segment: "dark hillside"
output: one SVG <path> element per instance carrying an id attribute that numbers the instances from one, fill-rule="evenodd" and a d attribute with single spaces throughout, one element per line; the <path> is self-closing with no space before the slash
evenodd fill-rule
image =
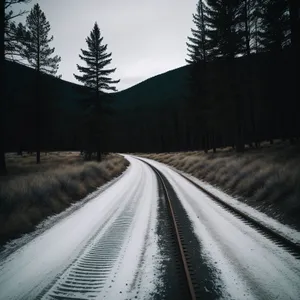
<path id="1" fill-rule="evenodd" d="M 113 114 L 109 124 L 109 131 L 106 148 L 125 152 L 129 143 L 122 139 L 127 138 L 130 131 L 133 135 L 132 127 L 136 128 L 136 124 L 145 122 L 148 126 L 151 122 L 144 119 L 149 117 L 149 113 L 153 114 L 157 111 L 161 111 L 168 108 L 170 102 L 179 104 L 187 88 L 188 67 L 182 67 L 144 81 L 131 88 L 111 95 Z M 59 150 L 72 149 L 77 149 L 81 148 L 80 137 L 80 122 L 82 114 L 82 104 L 84 100 L 84 87 L 44 74 L 42 80 L 44 96 L 42 100 L 45 113 L 44 136 L 43 145 L 45 149 L 55 149 Z M 32 104 L 35 74 L 33 69 L 19 64 L 6 61 L 7 93 L 5 105 L 6 109 L 6 139 L 7 151 L 16 151 L 20 148 L 27 149 L 32 148 L 34 140 L 33 108 Z"/>
<path id="2" fill-rule="evenodd" d="M 206 68 L 200 68 L 199 86 L 203 91 L 198 97 L 191 97 L 188 84 L 189 67 L 182 67 L 151 78 L 126 90 L 111 94 L 111 102 L 112 114 L 107 117 L 103 148 L 107 151 L 130 152 L 157 152 L 190 150 L 228 146 L 234 146 L 238 137 L 241 142 L 252 145 L 263 140 L 286 139 L 293 141 L 299 137 L 300 125 L 297 110 L 298 99 L 294 82 L 294 60 L 290 52 L 287 50 L 277 54 L 263 53 L 235 59 L 233 63 L 225 60 L 218 60 L 207 64 Z M 82 149 L 81 127 L 85 88 L 44 74 L 42 83 L 43 99 L 43 148 L 57 150 Z M 34 127 L 32 106 L 34 77 L 34 71 L 27 67 L 6 61 L 8 82 L 5 106 L 6 142 L 6 151 L 16 151 L 20 148 L 29 149 L 34 148 Z"/>
<path id="3" fill-rule="evenodd" d="M 147 108 L 154 109 L 159 109 L 163 106 L 169 106 L 172 99 L 178 105 L 184 95 L 185 96 L 188 88 L 186 79 L 189 75 L 189 66 L 184 66 L 150 78 L 132 87 L 120 92 L 115 93 L 116 105 L 118 108 L 131 109 Z"/>

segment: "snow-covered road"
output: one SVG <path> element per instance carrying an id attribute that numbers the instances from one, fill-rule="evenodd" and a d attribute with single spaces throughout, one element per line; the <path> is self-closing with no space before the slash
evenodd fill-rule
<path id="1" fill-rule="evenodd" d="M 131 164 L 124 175 L 112 186 L 69 216 L 60 221 L 47 231 L 19 249 L 0 263 L 0 299 L 34 299 L 43 295 L 42 299 L 65 299 L 66 297 L 80 299 L 88 299 L 96 297 L 110 299 L 124 299 L 124 295 L 135 297 L 137 294 L 147 298 L 148 293 L 155 289 L 154 274 L 156 269 L 157 238 L 155 234 L 158 192 L 156 178 L 152 170 L 142 162 L 128 157 Z"/>
<path id="2" fill-rule="evenodd" d="M 164 289 L 160 274 L 166 270 L 162 266 L 168 259 L 161 249 L 159 234 L 157 228 L 159 220 L 159 203 L 158 182 L 155 174 L 149 166 L 131 156 L 125 156 L 130 162 L 130 166 L 122 177 L 99 195 L 11 254 L 0 262 L 0 299 L 149 299 L 154 299 L 154 294 Z M 205 263 L 215 279 L 214 284 L 220 299 L 299 299 L 300 291 L 300 261 L 247 225 L 214 202 L 181 176 L 163 164 L 146 160 L 160 171 L 170 183 L 187 214 L 199 247 L 203 250 L 199 254 L 199 265 Z M 207 288 L 207 299 L 212 299 L 212 295 Z M 167 294 L 160 298 L 168 299 Z"/>

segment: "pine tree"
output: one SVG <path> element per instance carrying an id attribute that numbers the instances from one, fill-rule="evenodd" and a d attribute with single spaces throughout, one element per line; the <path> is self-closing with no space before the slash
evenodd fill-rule
<path id="1" fill-rule="evenodd" d="M 46 74 L 55 75 L 57 72 L 61 58 L 58 56 L 51 57 L 55 50 L 55 48 L 50 48 L 49 43 L 53 41 L 53 35 L 49 39 L 48 35 L 51 28 L 49 23 L 46 18 L 44 13 L 40 8 L 39 4 L 35 4 L 33 8 L 27 18 L 26 21 L 27 38 L 24 44 L 25 49 L 22 54 L 24 58 L 28 61 L 29 65 L 39 72 L 48 73 Z"/>
<path id="2" fill-rule="evenodd" d="M 207 47 L 206 24 L 206 15 L 205 15 L 207 7 L 203 0 L 199 0 L 197 4 L 197 9 L 196 14 L 193 14 L 193 21 L 195 25 L 196 29 L 191 29 L 192 33 L 192 37 L 188 37 L 189 42 L 186 43 L 188 47 L 187 49 L 189 53 L 188 54 L 189 58 L 185 60 L 190 64 L 195 63 L 202 61 L 207 62 Z"/>
<path id="3" fill-rule="evenodd" d="M 5 57 L 7 60 L 18 61 L 20 54 L 22 46 L 22 40 L 23 36 L 24 28 L 22 24 L 16 25 L 14 19 L 28 13 L 26 10 L 21 10 L 17 13 L 12 10 L 14 4 L 22 3 L 28 3 L 32 0 L 25 0 L 21 1 L 17 0 L 4 0 L 4 6 L 5 10 L 4 17 L 4 43 Z"/>
<path id="4" fill-rule="evenodd" d="M 205 77 L 206 63 L 209 58 L 207 34 L 206 33 L 206 14 L 207 6 L 203 0 L 199 0 L 196 8 L 196 12 L 193 16 L 193 20 L 195 27 L 191 29 L 192 35 L 188 39 L 187 45 L 188 55 L 186 62 L 190 64 L 190 71 L 189 80 L 191 93 L 189 98 L 187 114 L 186 118 L 188 123 L 187 126 L 191 128 L 198 126 L 200 120 L 202 131 L 205 131 L 203 111 L 203 102 L 205 98 L 204 77 Z M 195 140 L 192 136 L 190 138 L 186 137 L 187 140 Z M 202 148 L 206 148 L 204 144 Z"/>
<path id="5" fill-rule="evenodd" d="M 102 104 L 105 95 L 105 91 L 116 91 L 116 87 L 113 85 L 120 82 L 120 80 L 113 80 L 109 75 L 115 72 L 116 68 L 110 69 L 105 68 L 111 63 L 112 58 L 111 57 L 112 53 L 107 53 L 107 44 L 103 44 L 103 38 L 101 35 L 97 22 L 96 22 L 90 34 L 86 39 L 88 50 L 81 49 L 82 55 L 78 56 L 87 64 L 86 68 L 77 64 L 78 71 L 84 75 L 80 75 L 73 74 L 75 78 L 93 91 L 94 96 L 90 107 L 89 106 L 88 127 L 89 127 L 87 135 L 89 135 L 89 139 L 88 143 L 94 144 L 97 149 L 97 159 L 101 160 L 100 142 L 99 125 L 100 122 L 99 117 L 103 112 Z"/>
<path id="6" fill-rule="evenodd" d="M 275 51 L 279 52 L 286 46 L 290 45 L 290 29 L 288 5 L 287 0 L 266 0 L 264 5 L 262 22 L 263 28 L 263 38 L 262 43 L 266 51 Z"/>
<path id="7" fill-rule="evenodd" d="M 25 26 L 21 23 L 20 22 L 17 26 L 15 22 L 10 22 L 8 26 L 9 26 L 5 34 L 5 58 L 8 60 L 16 62 L 22 62 L 23 57 L 22 54 L 24 50 L 24 43 L 25 43 L 28 36 Z"/>
<path id="8" fill-rule="evenodd" d="M 4 70 L 4 66 L 6 51 L 8 46 L 11 42 L 11 35 L 9 31 L 11 25 L 10 25 L 13 21 L 13 19 L 22 14 L 26 13 L 26 11 L 20 11 L 18 14 L 14 13 L 12 9 L 13 5 L 22 2 L 27 3 L 31 0 L 2 0 L 0 9 L 1 11 L 1 37 L 0 41 L 1 63 L 1 70 Z M 5 150 L 4 143 L 4 138 L 3 138 L 5 130 L 4 129 L 4 118 L 2 114 L 4 114 L 4 102 L 2 99 L 0 102 L 0 174 L 6 174 Z M 2 76 L 0 83 L 0 91 L 4 91 L 6 86 L 5 81 L 5 76 Z"/>
<path id="9" fill-rule="evenodd" d="M 41 132 L 41 123 L 42 119 L 41 100 L 40 81 L 41 73 L 49 74 L 54 76 L 57 72 L 61 58 L 58 55 L 52 56 L 56 48 L 50 48 L 49 43 L 54 40 L 52 35 L 49 39 L 48 35 L 50 30 L 50 25 L 44 13 L 40 8 L 39 4 L 35 4 L 27 17 L 25 31 L 21 34 L 27 37 L 23 43 L 23 48 L 21 53 L 22 57 L 26 59 L 29 65 L 36 70 L 36 92 L 35 99 L 36 121 L 36 162 L 40 163 Z"/>
<path id="10" fill-rule="evenodd" d="M 242 36 L 243 42 L 243 53 L 248 56 L 250 55 L 251 51 L 250 38 L 251 40 L 251 27 L 250 23 L 251 19 L 251 15 L 252 11 L 251 10 L 252 0 L 241 0 L 240 5 L 240 16 L 241 18 L 240 23 L 240 27 L 243 33 L 243 38 Z"/>
<path id="11" fill-rule="evenodd" d="M 241 53 L 242 45 L 242 36 L 241 31 L 237 26 L 240 20 L 239 0 L 207 0 L 208 9 L 207 12 L 207 24 L 208 28 L 207 33 L 209 41 L 209 47 L 211 51 L 210 55 L 214 58 L 222 57 L 227 58 L 234 58 L 236 55 Z"/>
<path id="12" fill-rule="evenodd" d="M 262 22 L 263 14 L 263 8 L 264 0 L 253 0 L 251 10 L 250 22 L 251 34 L 250 33 L 251 39 L 251 50 L 255 52 L 253 53 L 258 53 L 263 51 L 263 47 L 262 43 L 263 37 L 262 38 L 263 30 L 263 26 Z"/>

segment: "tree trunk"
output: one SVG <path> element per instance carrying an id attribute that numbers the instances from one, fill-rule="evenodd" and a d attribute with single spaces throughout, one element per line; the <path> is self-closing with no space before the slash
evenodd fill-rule
<path id="1" fill-rule="evenodd" d="M 4 1 L 1 1 L 1 8 L 0 6 L 1 12 L 1 35 L 0 40 L 1 62 L 1 70 L 2 76 L 0 80 L 0 88 L 1 92 L 5 95 L 4 97 L 5 99 L 0 100 L 0 175 L 4 175 L 7 173 L 6 166 L 5 157 L 4 136 L 4 127 L 3 114 L 4 114 L 3 110 L 4 106 L 3 103 L 6 98 L 6 94 L 4 90 L 6 85 L 5 84 L 5 80 L 4 65 L 5 61 L 4 54 Z"/>
<path id="2" fill-rule="evenodd" d="M 244 144 L 243 128 L 242 123 L 242 110 L 241 99 L 238 97 L 236 100 L 237 110 L 236 115 L 237 113 L 237 121 L 236 146 L 236 152 L 244 152 L 245 145 Z"/>
<path id="3" fill-rule="evenodd" d="M 41 69 L 40 62 L 40 53 L 41 49 L 39 31 L 38 29 L 37 44 L 37 60 L 36 79 L 36 100 L 35 98 L 36 104 L 36 163 L 39 164 L 40 162 L 40 140 L 41 136 L 40 127 L 41 123 L 40 94 L 40 71 L 41 73 L 40 67 Z M 39 20 L 38 18 L 38 28 L 40 27 Z"/>
<path id="4" fill-rule="evenodd" d="M 101 152 L 98 148 L 97 153 L 97 161 L 100 162 L 102 161 L 102 157 Z"/>
<path id="5" fill-rule="evenodd" d="M 215 131 L 213 131 L 212 134 L 212 145 L 213 153 L 216 153 L 216 140 Z"/>
<path id="6" fill-rule="evenodd" d="M 205 142 L 203 144 L 204 148 L 204 152 L 207 153 L 208 153 L 208 133 L 205 133 L 203 140 Z"/>
<path id="7" fill-rule="evenodd" d="M 39 164 L 40 162 L 40 150 L 41 152 L 40 146 L 40 142 L 41 134 L 40 130 L 41 122 L 40 100 L 39 83 L 40 85 L 40 72 L 38 71 L 36 71 L 36 97 L 35 101 L 36 109 L 36 163 Z"/>
<path id="8" fill-rule="evenodd" d="M 91 161 L 92 156 L 92 152 L 90 151 L 86 151 L 85 155 L 85 159 L 88 161 Z"/>

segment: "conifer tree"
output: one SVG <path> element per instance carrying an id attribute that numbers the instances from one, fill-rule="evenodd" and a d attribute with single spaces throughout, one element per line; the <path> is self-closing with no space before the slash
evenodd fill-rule
<path id="1" fill-rule="evenodd" d="M 103 39 L 98 25 L 96 21 L 90 34 L 86 39 L 88 50 L 81 49 L 80 59 L 86 63 L 86 66 L 77 65 L 78 70 L 82 75 L 73 74 L 75 78 L 93 91 L 93 95 L 91 104 L 89 108 L 88 125 L 88 130 L 87 134 L 89 139 L 88 143 L 97 149 L 97 158 L 99 162 L 101 160 L 100 141 L 100 133 L 99 125 L 101 121 L 101 114 L 103 117 L 103 106 L 102 108 L 103 101 L 106 96 L 105 91 L 116 91 L 115 83 L 116 85 L 121 80 L 113 80 L 109 75 L 115 72 L 116 68 L 111 68 L 113 69 L 106 68 L 111 62 L 112 53 L 107 52 L 107 44 L 103 44 Z"/>
<path id="2" fill-rule="evenodd" d="M 57 72 L 61 59 L 58 55 L 52 56 L 55 50 L 56 49 L 50 47 L 49 43 L 53 41 L 53 36 L 48 37 L 50 29 L 50 25 L 46 18 L 45 14 L 40 8 L 39 4 L 35 4 L 33 8 L 28 16 L 26 20 L 26 29 L 27 37 L 24 43 L 24 49 L 21 55 L 28 61 L 29 65 L 39 72 L 46 73 L 54 76 Z"/>
<path id="3" fill-rule="evenodd" d="M 239 0 L 207 0 L 207 4 L 209 9 L 207 11 L 207 25 L 208 27 L 207 34 L 209 41 L 209 47 L 211 51 L 210 55 L 214 58 L 222 57 L 229 58 L 234 58 L 237 54 L 241 53 L 242 43 L 242 36 L 241 31 L 237 26 L 240 20 Z"/>
<path id="4" fill-rule="evenodd" d="M 17 12 L 13 9 L 14 5 L 20 3 L 28 3 L 32 0 L 4 0 L 4 6 L 5 10 L 4 15 L 4 42 L 5 58 L 9 60 L 16 61 L 19 59 L 22 46 L 21 41 L 22 43 L 22 34 L 24 31 L 23 24 L 16 25 L 14 19 L 21 16 L 25 15 L 29 11 L 23 10 Z"/>
<path id="5" fill-rule="evenodd" d="M 280 51 L 286 46 L 290 45 L 290 21 L 289 16 L 288 5 L 287 0 L 266 0 L 264 4 L 263 10 L 262 27 L 263 25 L 262 42 L 263 46 L 266 51 Z"/>
<path id="6" fill-rule="evenodd" d="M 44 13 L 40 8 L 39 4 L 35 4 L 27 17 L 26 21 L 25 32 L 21 32 L 22 36 L 26 37 L 23 42 L 23 48 L 21 52 L 22 57 L 27 60 L 28 64 L 36 70 L 36 89 L 35 102 L 36 124 L 36 162 L 40 164 L 41 138 L 41 122 L 43 118 L 42 114 L 41 103 L 40 78 L 42 72 L 54 76 L 57 72 L 61 58 L 57 55 L 53 56 L 55 49 L 50 47 L 49 43 L 53 41 L 53 36 L 49 37 L 50 25 Z"/>
<path id="7" fill-rule="evenodd" d="M 199 0 L 197 4 L 197 10 L 195 14 L 193 14 L 193 21 L 195 25 L 195 29 L 191 29 L 192 33 L 192 37 L 188 37 L 189 42 L 187 42 L 187 46 L 188 54 L 189 58 L 185 60 L 190 64 L 195 63 L 202 61 L 207 62 L 207 46 L 206 23 L 206 15 L 205 15 L 207 7 L 203 0 Z"/>
<path id="8" fill-rule="evenodd" d="M 1 65 L 1 70 L 4 70 L 4 66 L 6 51 L 11 42 L 12 37 L 10 31 L 10 25 L 16 17 L 26 13 L 26 11 L 21 11 L 18 13 L 14 13 L 12 9 L 13 5 L 21 2 L 26 3 L 30 2 L 30 0 L 2 0 L 1 3 L 1 35 L 0 41 Z M 4 102 L 2 99 L 0 102 L 0 174 L 6 174 L 5 150 L 4 143 L 4 119 L 3 115 L 4 111 Z M 4 91 L 6 85 L 5 82 L 5 75 L 0 80 L 0 91 Z"/>
<path id="9" fill-rule="evenodd" d="M 250 32 L 251 43 L 251 50 L 255 52 L 256 53 L 262 52 L 263 50 L 262 39 L 263 41 L 262 33 L 263 35 L 263 25 L 262 21 L 263 15 L 263 8 L 264 0 L 253 0 L 251 8 L 250 25 L 251 34 Z"/>
<path id="10" fill-rule="evenodd" d="M 187 45 L 188 55 L 186 62 L 190 64 L 190 71 L 189 80 L 191 93 L 189 99 L 186 119 L 189 121 L 187 125 L 191 128 L 198 126 L 200 120 L 202 127 L 202 131 L 205 131 L 205 117 L 203 114 L 203 110 L 205 95 L 204 81 L 205 77 L 205 64 L 209 58 L 208 43 L 206 31 L 206 15 L 207 5 L 203 0 L 199 0 L 196 8 L 196 12 L 193 16 L 193 20 L 195 27 L 191 29 L 192 35 L 188 39 Z M 193 137 L 187 138 L 187 140 L 193 139 Z M 205 143 L 202 148 L 206 149 Z"/>

